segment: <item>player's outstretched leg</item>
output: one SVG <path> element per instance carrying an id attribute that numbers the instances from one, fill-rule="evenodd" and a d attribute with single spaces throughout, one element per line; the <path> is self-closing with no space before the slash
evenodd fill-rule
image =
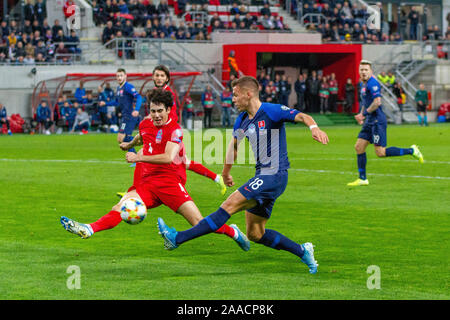
<path id="1" fill-rule="evenodd" d="M 359 178 L 356 180 L 347 184 L 347 186 L 365 186 L 369 185 L 369 182 L 366 175 L 366 169 L 367 159 L 365 151 L 364 153 L 357 154 L 357 163 L 359 175 Z"/>
<path id="2" fill-rule="evenodd" d="M 214 232 L 224 225 L 230 218 L 230 214 L 220 207 L 217 211 L 209 215 L 203 219 L 197 224 L 191 228 L 187 230 L 178 232 L 173 228 L 168 227 L 164 222 L 162 218 L 158 218 L 158 222 L 157 223 L 159 231 L 164 240 L 164 244 L 166 249 L 171 250 L 175 249 L 181 244 L 185 242 L 196 238 L 206 234 Z"/>
<path id="3" fill-rule="evenodd" d="M 158 218 L 157 223 L 158 228 L 159 232 L 163 238 L 164 240 L 164 245 L 165 249 L 169 250 L 173 250 L 179 247 L 176 243 L 176 237 L 178 233 L 174 228 L 171 228 L 166 225 L 162 218 Z"/>
<path id="4" fill-rule="evenodd" d="M 301 245 L 302 246 L 304 250 L 304 254 L 302 258 L 301 257 L 301 261 L 307 265 L 311 274 L 313 274 L 317 273 L 318 268 L 318 264 L 314 256 L 314 248 L 313 244 L 308 242 Z"/>
<path id="5" fill-rule="evenodd" d="M 412 156 L 419 161 L 419 163 L 423 164 L 424 163 L 424 159 L 422 154 L 419 149 L 418 146 L 414 145 L 411 146 L 411 147 L 413 150 Z"/>
<path id="6" fill-rule="evenodd" d="M 258 239 L 256 237 L 253 241 L 257 243 L 261 244 L 273 249 L 287 251 L 295 255 L 301 259 L 301 261 L 307 265 L 311 274 L 317 273 L 317 269 L 318 265 L 314 257 L 314 246 L 310 243 L 306 243 L 301 245 L 293 241 L 282 234 L 275 230 L 269 229 L 265 229 L 262 237 Z M 251 229 L 252 229 L 252 224 L 246 226 Z"/>
<path id="7" fill-rule="evenodd" d="M 64 216 L 60 217 L 60 221 L 62 225 L 67 231 L 80 236 L 81 238 L 86 239 L 92 236 L 94 232 L 93 231 L 90 225 L 82 224 L 76 221 L 71 219 Z"/>
<path id="8" fill-rule="evenodd" d="M 242 250 L 247 251 L 250 249 L 250 242 L 244 233 L 242 233 L 236 224 L 233 224 L 229 226 L 235 230 L 235 235 L 233 238 Z"/>

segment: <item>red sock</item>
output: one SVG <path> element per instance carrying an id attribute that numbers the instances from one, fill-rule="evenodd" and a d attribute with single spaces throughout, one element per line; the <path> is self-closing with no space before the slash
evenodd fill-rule
<path id="1" fill-rule="evenodd" d="M 142 174 L 142 163 L 138 162 L 137 161 L 134 172 L 133 186 L 137 187 L 140 183 Z"/>
<path id="2" fill-rule="evenodd" d="M 189 165 L 188 170 L 190 170 L 200 175 L 206 176 L 207 177 L 213 180 L 215 180 L 217 176 L 217 174 L 213 172 L 204 166 L 200 163 L 195 162 L 191 160 Z"/>
<path id="3" fill-rule="evenodd" d="M 231 227 L 226 224 L 224 224 L 224 225 L 215 231 L 215 233 L 222 234 L 224 234 L 231 238 L 233 238 L 235 234 L 235 230 Z"/>
<path id="4" fill-rule="evenodd" d="M 95 233 L 96 232 L 105 230 L 113 228 L 119 224 L 122 220 L 122 219 L 119 212 L 117 211 L 110 211 L 109 213 L 102 217 L 98 220 L 90 225 Z"/>

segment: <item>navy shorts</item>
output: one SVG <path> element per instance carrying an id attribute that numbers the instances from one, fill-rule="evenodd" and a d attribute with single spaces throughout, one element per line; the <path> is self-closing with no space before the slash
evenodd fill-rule
<path id="1" fill-rule="evenodd" d="M 253 199 L 257 201 L 257 205 L 246 211 L 248 211 L 254 214 L 268 219 L 271 215 L 273 207 L 277 198 L 283 193 L 286 188 L 288 180 L 288 173 L 286 169 L 273 175 L 257 175 L 249 180 L 237 190 L 248 200 Z"/>
<path id="2" fill-rule="evenodd" d="M 137 125 L 139 121 L 139 117 L 133 117 L 129 118 L 122 118 L 119 129 L 119 133 L 127 135 L 132 135 L 133 132 Z"/>
<path id="3" fill-rule="evenodd" d="M 380 123 L 376 122 L 371 124 L 364 123 L 362 128 L 358 136 L 358 138 L 360 138 L 368 141 L 376 146 L 386 147 L 387 145 L 387 133 L 386 135 L 387 124 L 385 123 Z"/>

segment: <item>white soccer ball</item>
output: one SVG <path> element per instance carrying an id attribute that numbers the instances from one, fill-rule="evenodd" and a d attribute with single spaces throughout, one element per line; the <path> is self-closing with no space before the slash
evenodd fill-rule
<path id="1" fill-rule="evenodd" d="M 141 200 L 134 198 L 129 198 L 122 203 L 120 209 L 120 213 L 122 220 L 130 224 L 134 225 L 139 223 L 143 221 L 147 215 L 147 209 L 145 204 Z"/>

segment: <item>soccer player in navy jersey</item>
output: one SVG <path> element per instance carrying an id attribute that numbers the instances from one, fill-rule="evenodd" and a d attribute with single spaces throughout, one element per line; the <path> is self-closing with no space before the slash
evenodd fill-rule
<path id="1" fill-rule="evenodd" d="M 118 143 L 133 141 L 133 137 L 132 135 L 133 131 L 139 122 L 139 112 L 142 102 L 142 98 L 133 85 L 127 81 L 127 75 L 125 69 L 119 68 L 116 73 L 116 79 L 119 86 L 117 87 L 115 99 L 106 105 L 112 105 L 119 106 L 119 109 L 122 115 L 119 131 L 117 138 Z M 135 152 L 135 149 L 132 149 L 131 152 Z M 134 106 L 135 99 L 136 101 Z"/>
<path id="2" fill-rule="evenodd" d="M 240 113 L 234 125 L 233 138 L 228 149 L 222 175 L 227 186 L 233 186 L 234 182 L 230 172 L 233 163 L 237 157 L 238 143 L 246 136 L 252 148 L 256 159 L 256 172 L 254 177 L 249 180 L 225 200 L 217 211 L 206 217 L 194 227 L 185 231 L 178 232 L 174 229 L 167 226 L 161 218 L 157 219 L 159 231 L 163 238 L 166 249 L 173 250 L 183 243 L 198 237 L 212 232 L 224 224 L 235 213 L 245 210 L 246 217 L 247 237 L 252 241 L 274 249 L 288 251 L 299 257 L 308 267 L 311 274 L 316 273 L 318 265 L 314 257 L 314 248 L 312 243 L 299 244 L 291 240 L 279 232 L 265 227 L 268 220 L 271 216 L 273 206 L 276 200 L 284 191 L 287 185 L 289 163 L 284 122 L 302 122 L 310 128 L 313 139 L 323 144 L 327 144 L 329 140 L 325 132 L 321 131 L 312 117 L 298 111 L 279 104 L 262 103 L 259 98 L 259 85 L 254 77 L 244 76 L 232 82 L 233 94 L 233 101 Z"/>
<path id="3" fill-rule="evenodd" d="M 360 177 L 356 180 L 347 184 L 349 186 L 367 186 L 369 182 L 366 175 L 366 165 L 367 161 L 366 154 L 366 149 L 369 144 L 374 144 L 375 152 L 378 157 L 389 157 L 396 156 L 411 155 L 422 163 L 425 161 L 417 145 L 413 145 L 409 148 L 387 147 L 387 137 L 386 133 L 387 125 L 387 121 L 382 107 L 380 85 L 377 79 L 373 76 L 373 72 L 371 62 L 366 60 L 361 60 L 359 68 L 359 72 L 361 81 L 360 85 L 361 111 L 354 117 L 362 127 L 357 139 L 355 146 L 357 157 L 357 164 Z"/>

